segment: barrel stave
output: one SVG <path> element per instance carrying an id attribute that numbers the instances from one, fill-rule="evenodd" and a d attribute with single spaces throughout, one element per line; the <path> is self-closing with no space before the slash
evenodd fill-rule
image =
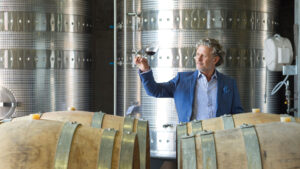
<path id="1" fill-rule="evenodd" d="M 61 132 L 65 123 L 51 120 L 25 120 L 23 119 L 4 123 L 0 125 L 0 140 L 1 138 L 0 147 L 1 151 L 0 156 L 0 169 L 14 169 L 18 168 L 27 169 L 51 169 L 55 168 L 55 158 L 57 154 L 56 150 L 61 136 Z M 102 129 L 92 128 L 88 126 L 80 125 L 75 129 L 71 144 L 71 148 L 68 162 L 67 160 L 68 168 L 77 169 L 96 169 L 101 150 L 101 143 L 104 130 L 109 130 L 107 129 Z M 123 134 L 117 131 L 114 136 L 113 149 L 107 151 L 113 152 L 111 156 L 112 160 L 111 169 L 123 169 L 120 162 L 127 165 L 131 169 L 140 169 L 139 158 L 139 146 L 137 141 L 137 137 L 135 133 L 129 133 L 129 140 L 124 140 Z M 131 157 L 130 160 L 122 161 L 120 154 L 121 149 L 125 149 L 132 154 L 126 154 Z"/>
<path id="2" fill-rule="evenodd" d="M 272 123 L 260 124 L 254 126 L 257 136 L 259 145 L 259 152 L 260 152 L 262 168 L 265 169 L 289 169 L 296 168 L 300 166 L 300 141 L 300 124 L 295 122 L 285 123 L 276 122 Z M 217 167 L 219 169 L 233 169 L 248 168 L 248 161 L 244 138 L 243 133 L 241 128 L 232 129 L 217 131 L 214 134 L 215 147 L 216 151 Z M 200 133 L 190 137 L 186 137 L 180 140 L 183 142 L 187 139 L 195 139 L 197 169 L 203 169 L 204 165 L 201 138 Z M 181 146 L 182 154 L 186 153 L 192 150 L 184 149 L 183 150 Z M 188 159 L 184 157 L 180 157 L 181 163 L 185 163 L 183 161 Z M 183 169 L 187 169 L 188 168 L 180 167 Z"/>

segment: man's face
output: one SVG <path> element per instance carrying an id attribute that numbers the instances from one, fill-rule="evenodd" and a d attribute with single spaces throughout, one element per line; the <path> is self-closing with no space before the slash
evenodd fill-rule
<path id="1" fill-rule="evenodd" d="M 213 49 L 209 47 L 205 46 L 199 46 L 196 53 L 195 60 L 196 64 L 196 68 L 202 72 L 207 73 L 209 73 L 215 69 L 215 66 L 216 64 L 219 60 L 220 59 L 219 56 L 214 56 L 212 55 L 212 51 Z"/>

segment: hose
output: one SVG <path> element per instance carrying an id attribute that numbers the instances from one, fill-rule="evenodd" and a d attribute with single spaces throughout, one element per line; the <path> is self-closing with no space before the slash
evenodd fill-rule
<path id="1" fill-rule="evenodd" d="M 273 89 L 271 93 L 271 95 L 273 95 L 278 92 L 278 90 L 284 85 L 288 85 L 286 84 L 286 80 L 287 80 L 289 76 L 287 75 L 284 80 L 278 83 Z"/>

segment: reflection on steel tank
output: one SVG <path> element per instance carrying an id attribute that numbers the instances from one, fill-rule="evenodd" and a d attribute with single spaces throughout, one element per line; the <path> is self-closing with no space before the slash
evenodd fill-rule
<path id="1" fill-rule="evenodd" d="M 91 53 L 89 48 L 90 34 L 92 26 L 90 11 L 90 2 L 85 0 L 77 0 L 73 1 L 67 0 L 36 0 L 32 1 L 22 0 L 0 0 L 0 105 L 0 119 L 5 118 L 21 116 L 31 113 L 65 110 L 72 106 L 78 109 L 90 110 L 92 106 L 90 100 L 94 89 L 91 85 L 90 72 L 90 66 L 92 62 Z"/>
<path id="2" fill-rule="evenodd" d="M 237 82 L 241 98 L 242 104 L 246 112 L 250 112 L 252 107 L 257 107 L 261 108 L 263 112 L 277 113 L 280 109 L 277 96 L 270 96 L 270 92 L 275 84 L 281 80 L 281 73 L 266 72 L 266 64 L 263 55 L 263 43 L 265 39 L 273 34 L 278 24 L 277 15 L 278 1 L 274 0 L 218 0 L 211 1 L 197 0 L 125 0 L 122 4 L 118 4 L 117 19 L 118 26 L 117 39 L 118 66 L 117 77 L 117 114 L 122 115 L 131 112 L 127 109 L 138 105 L 139 114 L 143 118 L 149 120 L 151 139 L 151 156 L 163 158 L 175 158 L 176 151 L 175 134 L 175 126 L 178 122 L 175 106 L 172 98 L 152 98 L 146 94 L 141 84 L 136 67 L 132 65 L 134 55 L 139 52 L 149 44 L 154 43 L 158 44 L 160 48 L 158 52 L 155 56 L 147 56 L 149 62 L 157 82 L 165 82 L 175 77 L 178 71 L 195 71 L 195 63 L 193 57 L 195 54 L 195 44 L 202 38 L 208 37 L 217 39 L 224 47 L 226 54 L 223 65 L 217 68 L 219 71 L 235 78 Z"/>

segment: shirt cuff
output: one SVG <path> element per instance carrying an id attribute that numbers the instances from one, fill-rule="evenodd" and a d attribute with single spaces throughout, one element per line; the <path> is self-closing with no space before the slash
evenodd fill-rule
<path id="1" fill-rule="evenodd" d="M 151 67 L 148 71 L 142 72 L 140 69 L 139 72 L 141 74 L 145 74 L 151 71 Z"/>

